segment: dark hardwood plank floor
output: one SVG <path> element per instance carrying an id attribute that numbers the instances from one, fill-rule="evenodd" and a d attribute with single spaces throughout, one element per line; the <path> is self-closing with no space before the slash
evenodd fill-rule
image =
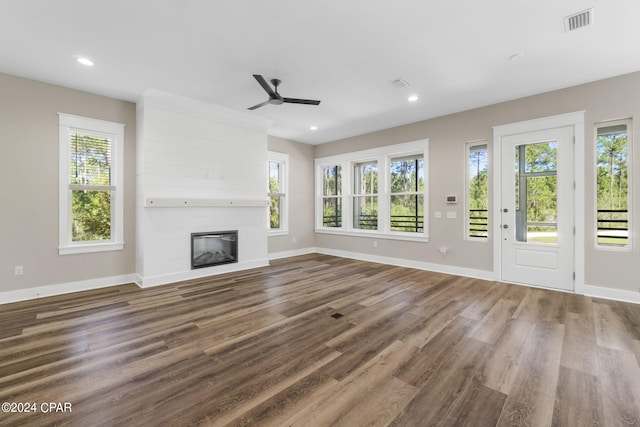
<path id="1" fill-rule="evenodd" d="M 268 267 L 146 289 L 128 285 L 0 306 L 0 403 L 7 402 L 0 414 L 0 425 L 149 426 L 292 426 L 520 426 L 640 425 L 640 306 L 636 305 L 405 268 L 314 254 L 273 261 Z"/>

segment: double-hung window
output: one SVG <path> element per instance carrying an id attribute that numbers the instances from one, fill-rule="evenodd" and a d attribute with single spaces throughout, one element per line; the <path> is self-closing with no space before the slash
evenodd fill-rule
<path id="1" fill-rule="evenodd" d="M 426 177 L 428 140 L 421 140 L 316 159 L 316 231 L 335 234 L 354 235 L 405 240 L 427 240 L 427 186 Z"/>
<path id="2" fill-rule="evenodd" d="M 59 113 L 60 176 L 59 181 L 59 254 L 69 254 L 123 249 L 123 163 L 124 125 L 105 121 Z"/>
<path id="3" fill-rule="evenodd" d="M 353 167 L 353 228 L 358 229 L 374 230 L 378 229 L 378 166 L 376 161 L 367 161 L 369 162 L 355 163 Z"/>
<path id="4" fill-rule="evenodd" d="M 288 216 L 287 189 L 288 183 L 287 179 L 288 155 L 283 153 L 268 152 L 268 176 L 269 180 L 268 187 L 269 210 L 268 229 L 270 235 L 286 234 L 288 231 Z"/>
<path id="5" fill-rule="evenodd" d="M 408 156 L 397 158 L 391 158 L 390 163 L 390 230 L 394 231 L 420 233 L 423 232 L 424 204 L 424 160 L 422 154 Z"/>
<path id="6" fill-rule="evenodd" d="M 332 165 L 325 165 L 320 168 L 322 187 L 321 205 L 322 207 L 322 227 L 338 228 L 342 227 L 342 167 L 336 163 Z"/>

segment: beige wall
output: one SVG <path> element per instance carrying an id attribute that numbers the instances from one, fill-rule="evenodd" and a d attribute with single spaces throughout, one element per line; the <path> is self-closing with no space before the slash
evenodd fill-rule
<path id="1" fill-rule="evenodd" d="M 0 159 L 0 266 L 0 292 L 130 274 L 135 272 L 134 192 L 135 176 L 135 104 L 3 74 L 0 74 L 0 136 L 2 145 Z M 58 112 L 106 120 L 125 124 L 125 168 L 124 172 L 125 192 L 124 231 L 125 249 L 121 251 L 58 256 Z M 24 265 L 24 276 L 14 276 L 15 265 Z"/>
<path id="2" fill-rule="evenodd" d="M 585 110 L 585 205 L 576 207 L 577 212 L 583 212 L 585 221 L 585 282 L 589 285 L 615 288 L 636 292 L 640 286 L 640 254 L 637 230 L 634 234 L 636 241 L 632 252 L 618 252 L 596 249 L 594 241 L 594 168 L 593 129 L 594 123 L 613 119 L 630 117 L 634 119 L 633 128 L 634 168 L 632 197 L 633 224 L 640 225 L 640 137 L 638 130 L 640 119 L 640 72 L 490 106 L 315 146 L 314 158 L 421 139 L 429 138 L 429 185 L 430 243 L 422 243 L 379 240 L 377 248 L 373 247 L 371 239 L 365 238 L 316 234 L 315 245 L 318 247 L 491 271 L 493 267 L 493 242 L 479 243 L 464 240 L 464 206 L 460 202 L 455 209 L 458 214 L 457 220 L 433 218 L 433 212 L 450 210 L 443 202 L 445 194 L 456 194 L 460 197 L 464 195 L 465 142 L 484 138 L 492 146 L 493 126 L 578 111 Z M 448 246 L 452 252 L 444 257 L 437 252 L 437 246 Z"/>
<path id="3" fill-rule="evenodd" d="M 289 205 L 289 234 L 282 236 L 271 236 L 268 240 L 268 249 L 270 254 L 310 248 L 315 247 L 314 234 L 314 216 L 313 205 L 314 201 L 313 146 L 292 141 L 272 136 L 268 136 L 268 150 L 271 151 L 289 154 L 289 189 L 288 193 Z"/>
<path id="4" fill-rule="evenodd" d="M 640 225 L 640 137 L 638 133 L 640 114 L 640 73 L 627 75 L 368 134 L 316 146 L 312 146 L 274 137 L 268 138 L 268 150 L 290 154 L 289 200 L 290 206 L 289 235 L 269 237 L 269 254 L 316 247 L 489 271 L 493 268 L 493 242 L 470 242 L 463 239 L 463 203 L 457 205 L 458 220 L 434 219 L 432 212 L 452 210 L 443 203 L 446 194 L 464 195 L 465 142 L 486 138 L 491 150 L 493 126 L 581 110 L 585 110 L 585 171 L 585 204 L 576 208 L 585 214 L 585 275 L 587 284 L 637 292 L 639 286 L 640 268 L 639 234 L 634 233 L 636 241 L 633 251 L 620 253 L 595 249 L 592 230 L 594 225 L 593 169 L 593 123 L 627 116 L 634 118 L 633 224 Z M 0 74 L 0 131 L 2 150 L 0 161 L 0 292 L 33 287 L 131 274 L 135 273 L 135 104 L 11 76 Z M 371 239 L 313 233 L 314 193 L 313 158 L 420 139 L 429 138 L 430 220 L 430 243 L 378 240 L 377 248 L 373 247 Z M 61 256 L 57 254 L 58 232 L 58 111 L 66 113 L 125 123 L 125 251 Z M 452 251 L 445 258 L 437 252 L 437 246 L 448 246 Z M 24 265 L 24 276 L 14 276 L 14 265 Z"/>

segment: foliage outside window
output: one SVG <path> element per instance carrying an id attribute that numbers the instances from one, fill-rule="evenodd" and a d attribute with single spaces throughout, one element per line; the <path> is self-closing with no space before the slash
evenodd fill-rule
<path id="1" fill-rule="evenodd" d="M 123 214 L 122 175 L 124 131 L 124 125 L 59 113 L 60 143 L 60 233 L 59 252 L 63 254 L 123 249 L 123 230 L 122 224 Z"/>
<path id="2" fill-rule="evenodd" d="M 407 157 L 391 159 L 390 166 L 390 230 L 393 231 L 423 233 L 424 203 L 424 160 L 422 155 L 416 155 Z"/>
<path id="3" fill-rule="evenodd" d="M 485 240 L 488 236 L 488 152 L 486 143 L 467 144 L 467 213 L 466 236 L 473 239 L 480 239 Z"/>
<path id="4" fill-rule="evenodd" d="M 324 227 L 331 227 L 338 228 L 342 227 L 342 169 L 340 165 L 330 165 L 322 167 L 322 223 Z"/>
<path id="5" fill-rule="evenodd" d="M 71 230 L 73 242 L 102 241 L 111 240 L 112 236 L 111 199 L 115 189 L 111 181 L 111 153 L 112 139 L 84 134 L 76 132 L 70 136 L 70 189 L 72 193 L 72 201 Z"/>
<path id="6" fill-rule="evenodd" d="M 276 232 L 287 232 L 287 201 L 286 196 L 287 186 L 287 182 L 286 178 L 287 174 L 288 155 L 280 153 L 276 153 L 270 152 L 268 164 L 268 183 L 269 215 L 268 228 L 272 235 Z"/>
<path id="7" fill-rule="evenodd" d="M 515 146 L 516 214 L 516 241 L 525 242 L 554 244 L 558 241 L 557 227 L 558 215 L 557 184 L 557 140 L 537 143 Z"/>
<path id="8" fill-rule="evenodd" d="M 322 233 L 417 241 L 427 241 L 427 177 L 428 140 L 419 140 L 330 156 L 316 159 L 316 231 Z"/>
<path id="9" fill-rule="evenodd" d="M 371 162 L 357 163 L 353 165 L 353 228 L 358 229 L 376 230 L 378 227 L 378 166 L 376 161 Z"/>
<path id="10" fill-rule="evenodd" d="M 615 121 L 596 125 L 596 180 L 597 226 L 596 242 L 599 247 L 630 247 L 630 202 L 629 198 L 630 154 L 630 136 L 628 132 L 631 120 Z"/>

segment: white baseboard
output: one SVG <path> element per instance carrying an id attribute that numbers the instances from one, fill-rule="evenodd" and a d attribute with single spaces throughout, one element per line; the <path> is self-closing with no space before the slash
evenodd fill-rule
<path id="1" fill-rule="evenodd" d="M 613 300 L 633 303 L 640 304 L 640 292 L 636 292 L 625 290 L 589 285 L 586 284 L 582 286 L 582 293 L 587 296 Z"/>
<path id="2" fill-rule="evenodd" d="M 24 289 L 0 292 L 0 304 L 3 304 L 59 295 L 96 289 L 120 285 L 134 283 L 136 279 L 136 274 L 123 275 L 79 281 L 35 287 Z"/>
<path id="3" fill-rule="evenodd" d="M 202 269 L 162 276 L 146 277 L 141 277 L 135 274 L 131 274 L 42 286 L 18 290 L 0 292 L 0 304 L 4 304 L 40 298 L 134 283 L 143 288 L 221 274 L 253 268 L 268 266 L 268 260 L 317 253 L 373 262 L 463 276 L 488 280 L 495 280 L 493 272 L 481 270 L 388 257 L 323 248 L 311 247 L 268 254 L 268 258 L 246 263 L 229 264 L 211 269 Z M 576 293 L 592 297 L 640 304 L 640 292 L 631 291 L 584 284 L 576 288 Z"/>
<path id="4" fill-rule="evenodd" d="M 487 280 L 494 281 L 494 273 L 491 271 L 480 270 L 448 265 L 431 263 L 397 258 L 380 256 L 323 248 L 316 248 L 317 253 L 373 262 L 424 270 Z"/>
<path id="5" fill-rule="evenodd" d="M 238 271 L 254 268 L 269 266 L 268 258 L 245 262 L 241 262 L 210 267 L 163 275 L 149 276 L 144 276 L 136 275 L 135 283 L 141 288 L 145 288 L 183 281 L 195 279 Z"/>
<path id="6" fill-rule="evenodd" d="M 276 252 L 268 254 L 269 259 L 272 260 L 277 259 L 297 256 L 310 254 L 314 253 L 318 253 L 318 249 L 314 247 L 308 247 L 310 248 L 305 248 L 287 251 Z"/>

